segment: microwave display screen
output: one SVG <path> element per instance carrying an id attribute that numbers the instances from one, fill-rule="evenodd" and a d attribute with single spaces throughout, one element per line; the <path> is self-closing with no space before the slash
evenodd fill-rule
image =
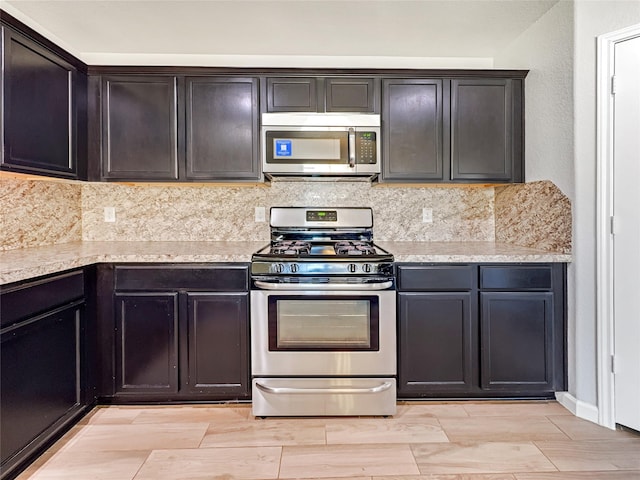
<path id="1" fill-rule="evenodd" d="M 307 131 L 274 130 L 266 132 L 266 164 L 303 164 L 307 165 L 314 164 L 348 164 L 348 151 L 349 145 L 347 131 Z"/>
<path id="2" fill-rule="evenodd" d="M 340 140 L 333 138 L 318 139 L 310 138 L 294 138 L 286 139 L 274 138 L 274 158 L 285 158 L 295 160 L 307 160 L 320 159 L 334 161 L 341 159 Z"/>

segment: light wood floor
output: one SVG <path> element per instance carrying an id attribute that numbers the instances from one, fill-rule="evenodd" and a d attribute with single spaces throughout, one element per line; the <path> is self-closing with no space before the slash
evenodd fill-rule
<path id="1" fill-rule="evenodd" d="M 353 480 L 632 480 L 640 480 L 640 434 L 624 431 L 612 431 L 575 417 L 556 402 L 464 402 L 434 403 L 399 404 L 397 415 L 392 418 L 253 418 L 247 405 L 197 405 L 140 407 L 122 406 L 98 407 L 18 478 L 36 480 L 55 479 L 63 480 L 294 479 L 349 477 Z"/>

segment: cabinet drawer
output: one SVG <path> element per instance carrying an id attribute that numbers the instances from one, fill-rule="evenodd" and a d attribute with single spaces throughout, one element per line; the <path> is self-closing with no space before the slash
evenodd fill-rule
<path id="1" fill-rule="evenodd" d="M 524 265 L 520 266 L 480 266 L 480 289 L 486 289 L 530 290 L 548 290 L 552 288 L 552 269 L 551 265 Z"/>
<path id="2" fill-rule="evenodd" d="M 115 266 L 115 290 L 173 290 L 177 289 L 219 291 L 248 291 L 248 265 L 243 264 L 235 265 L 201 266 L 186 265 L 156 266 Z"/>
<path id="3" fill-rule="evenodd" d="M 398 288 L 402 291 L 443 291 L 470 290 L 475 287 L 475 277 L 476 267 L 471 265 L 448 266 L 440 265 L 400 265 L 398 268 Z"/>
<path id="4" fill-rule="evenodd" d="M 53 277 L 6 288 L 2 287 L 1 294 L 2 313 L 0 324 L 3 327 L 27 318 L 53 309 L 84 297 L 84 271 L 75 271 Z"/>

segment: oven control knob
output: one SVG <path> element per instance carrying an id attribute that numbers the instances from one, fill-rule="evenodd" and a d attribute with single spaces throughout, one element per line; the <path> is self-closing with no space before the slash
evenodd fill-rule
<path id="1" fill-rule="evenodd" d="M 283 273 L 285 268 L 285 265 L 280 263 L 278 264 L 274 264 L 273 267 L 275 273 Z"/>
<path id="2" fill-rule="evenodd" d="M 372 269 L 372 265 L 370 264 L 364 264 L 362 268 L 365 273 L 371 273 Z"/>
<path id="3" fill-rule="evenodd" d="M 357 265 L 352 263 L 350 264 L 349 264 L 347 268 L 350 273 L 355 273 L 357 270 Z"/>
<path id="4" fill-rule="evenodd" d="M 299 270 L 299 265 L 294 263 L 290 265 L 290 272 L 293 273 L 297 273 Z"/>

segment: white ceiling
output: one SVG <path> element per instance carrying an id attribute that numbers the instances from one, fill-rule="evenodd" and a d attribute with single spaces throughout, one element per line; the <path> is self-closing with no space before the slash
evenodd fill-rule
<path id="1" fill-rule="evenodd" d="M 1 0 L 2 8 L 90 64 L 137 63 L 157 64 L 160 58 L 187 57 L 190 64 L 232 63 L 233 57 L 264 58 L 380 57 L 421 59 L 455 57 L 492 59 L 498 52 L 534 23 L 560 0 L 204 0 L 142 0 L 138 1 L 70 0 Z"/>

